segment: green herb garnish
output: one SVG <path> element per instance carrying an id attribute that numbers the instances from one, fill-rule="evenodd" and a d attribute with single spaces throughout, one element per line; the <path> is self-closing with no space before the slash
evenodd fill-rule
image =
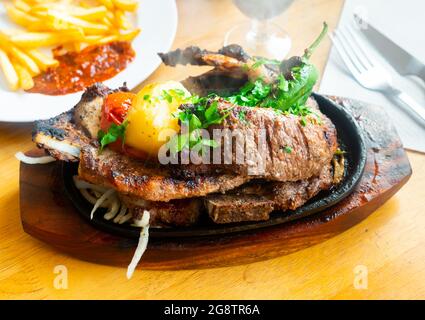
<path id="1" fill-rule="evenodd" d="M 283 148 L 284 152 L 289 154 L 292 153 L 292 148 L 288 146 L 286 146 Z"/>
<path id="2" fill-rule="evenodd" d="M 252 65 L 252 69 L 256 69 L 263 65 L 280 65 L 281 61 L 273 59 L 269 59 L 261 57 L 257 58 L 254 64 Z"/>
<path id="3" fill-rule="evenodd" d="M 171 103 L 173 99 L 173 97 L 170 93 L 169 91 L 165 90 L 162 91 L 161 99 L 163 99 L 167 101 L 169 103 Z"/>
<path id="4" fill-rule="evenodd" d="M 231 110 L 230 109 L 223 113 L 218 110 L 218 103 L 216 100 L 212 100 L 213 96 L 200 98 L 197 95 L 190 98 L 193 103 L 173 116 L 179 118 L 182 133 L 177 134 L 169 140 L 168 145 L 171 154 L 175 154 L 185 149 L 192 149 L 199 150 L 200 153 L 204 152 L 205 148 L 217 147 L 218 143 L 212 139 L 206 139 L 202 137 L 201 130 L 205 129 L 214 124 L 220 124 L 229 114 Z"/>
<path id="5" fill-rule="evenodd" d="M 335 151 L 335 153 L 334 154 L 338 156 L 340 156 L 346 154 L 346 151 L 344 151 L 339 148 Z"/>
<path id="6" fill-rule="evenodd" d="M 117 125 L 113 122 L 107 132 L 102 131 L 104 130 L 99 130 L 98 135 L 98 139 L 101 145 L 100 147 L 100 151 L 103 151 L 104 147 L 107 145 L 117 141 L 117 140 L 121 138 L 122 142 L 123 146 L 124 145 L 125 139 L 125 133 L 128 123 L 128 121 L 124 121 L 121 125 Z"/>

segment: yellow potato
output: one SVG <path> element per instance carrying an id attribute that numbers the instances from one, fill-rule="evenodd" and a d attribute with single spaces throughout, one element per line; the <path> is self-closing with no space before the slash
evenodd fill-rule
<path id="1" fill-rule="evenodd" d="M 140 90 L 135 99 L 126 119 L 129 122 L 126 130 L 125 143 L 128 145 L 151 155 L 157 155 L 160 148 L 165 142 L 162 138 L 165 131 L 173 130 L 178 133 L 179 129 L 178 119 L 172 115 L 177 111 L 179 106 L 184 102 L 184 97 L 191 96 L 181 83 L 174 81 L 169 81 L 159 84 L 151 84 L 146 86 Z M 184 95 L 176 94 L 176 90 Z M 166 95 L 171 95 L 171 98 Z"/>
<path id="2" fill-rule="evenodd" d="M 29 56 L 21 50 L 14 46 L 13 45 L 10 49 L 10 53 L 14 58 L 15 59 L 26 68 L 28 69 L 32 76 L 37 75 L 41 72 L 40 69 L 34 60 Z"/>
<path id="3" fill-rule="evenodd" d="M 14 65 L 19 78 L 19 82 L 20 86 L 23 90 L 27 90 L 31 89 L 34 85 L 34 82 L 32 77 L 29 71 L 18 63 L 15 63 Z"/>
<path id="4" fill-rule="evenodd" d="M 5 76 L 5 78 L 11 90 L 17 90 L 19 87 L 19 78 L 17 73 L 7 54 L 4 50 L 0 49 L 0 67 L 2 70 Z"/>

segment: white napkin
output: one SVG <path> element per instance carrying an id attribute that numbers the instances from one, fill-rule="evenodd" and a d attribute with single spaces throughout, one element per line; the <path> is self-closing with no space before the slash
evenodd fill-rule
<path id="1" fill-rule="evenodd" d="M 354 25 L 353 13 L 357 13 L 362 16 L 377 29 L 391 39 L 401 47 L 413 55 L 422 62 L 425 62 L 425 0 L 346 0 L 339 25 L 350 24 Z M 347 97 L 375 104 L 384 107 L 397 129 L 405 148 L 418 151 L 425 152 L 425 125 L 422 125 L 408 114 L 399 106 L 380 93 L 368 90 L 359 85 L 349 73 L 335 49 L 332 48 L 322 79 L 319 91 L 321 93 Z M 363 38 L 363 42 L 370 49 L 377 61 L 381 62 L 392 75 L 394 83 L 399 89 L 404 91 L 419 102 L 425 109 L 425 82 L 413 76 L 405 77 L 398 75 L 379 53 L 369 46 L 367 40 L 360 34 Z"/>

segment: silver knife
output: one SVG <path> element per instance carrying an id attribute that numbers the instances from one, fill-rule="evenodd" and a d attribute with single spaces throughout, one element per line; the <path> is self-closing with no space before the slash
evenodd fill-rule
<path id="1" fill-rule="evenodd" d="M 354 14 L 354 18 L 360 29 L 369 41 L 391 65 L 396 71 L 402 75 L 415 75 L 425 81 L 425 65 L 416 58 L 399 46 L 376 29 L 361 16 Z"/>

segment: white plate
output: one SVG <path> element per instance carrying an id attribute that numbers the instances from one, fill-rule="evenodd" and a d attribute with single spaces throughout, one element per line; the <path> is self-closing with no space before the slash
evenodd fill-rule
<path id="1" fill-rule="evenodd" d="M 111 79 L 104 82 L 108 87 L 115 88 L 120 86 L 126 81 L 129 88 L 135 87 L 145 79 L 160 65 L 161 61 L 156 53 L 167 51 L 171 48 L 176 32 L 177 26 L 177 8 L 174 0 L 140 0 L 140 3 L 137 16 L 137 25 L 142 29 L 141 33 L 133 42 L 133 47 L 136 52 L 136 58 L 126 69 Z M 53 96 L 31 93 L 26 93 L 22 91 L 16 92 L 11 92 L 8 88 L 1 71 L 0 72 L 0 121 L 7 122 L 30 122 L 36 120 L 49 118 L 59 114 L 73 107 L 79 100 L 81 96 L 81 92 L 60 96 Z M 0 28 L 11 27 L 2 7 L 0 14 Z"/>

